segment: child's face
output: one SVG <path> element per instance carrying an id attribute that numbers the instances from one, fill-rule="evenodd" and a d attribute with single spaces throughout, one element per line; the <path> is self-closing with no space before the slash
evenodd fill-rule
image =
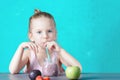
<path id="1" fill-rule="evenodd" d="M 56 31 L 55 26 L 53 20 L 45 17 L 42 17 L 38 18 L 32 19 L 30 26 L 31 26 L 31 33 L 29 33 L 29 36 L 32 41 L 34 41 L 34 42 L 42 47 L 44 46 L 46 42 L 52 41 L 56 39 Z"/>

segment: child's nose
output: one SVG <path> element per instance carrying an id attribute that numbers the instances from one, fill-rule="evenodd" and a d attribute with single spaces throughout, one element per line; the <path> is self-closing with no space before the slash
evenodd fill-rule
<path id="1" fill-rule="evenodd" d="M 43 38 L 48 38 L 48 35 L 45 31 L 43 34 Z"/>

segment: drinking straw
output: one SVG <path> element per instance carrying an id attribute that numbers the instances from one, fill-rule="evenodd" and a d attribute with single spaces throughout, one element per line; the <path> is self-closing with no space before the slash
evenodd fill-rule
<path id="1" fill-rule="evenodd" d="M 49 63 L 51 61 L 49 52 L 47 46 L 46 48 L 46 52 L 48 59 Z"/>

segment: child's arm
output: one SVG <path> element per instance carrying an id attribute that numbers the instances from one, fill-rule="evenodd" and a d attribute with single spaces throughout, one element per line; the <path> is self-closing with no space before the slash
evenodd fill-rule
<path id="1" fill-rule="evenodd" d="M 60 49 L 59 56 L 60 54 L 60 61 L 66 66 L 76 66 L 80 67 L 81 71 L 82 69 L 82 67 L 80 63 L 73 57 L 63 49 Z"/>
<path id="2" fill-rule="evenodd" d="M 29 42 L 23 42 L 18 48 L 15 53 L 10 63 L 9 68 L 11 74 L 19 73 L 19 72 L 27 63 L 29 59 L 29 49 L 35 50 L 33 49 L 35 49 L 35 45 L 33 43 Z M 30 48 L 25 50 L 24 49 L 24 48 Z"/>
<path id="3" fill-rule="evenodd" d="M 16 51 L 10 63 L 9 68 L 11 74 L 19 73 L 19 72 L 23 66 L 27 63 L 28 60 L 27 55 L 25 55 L 24 49 L 21 44 Z M 24 54 L 23 55 L 23 53 L 24 53 Z"/>

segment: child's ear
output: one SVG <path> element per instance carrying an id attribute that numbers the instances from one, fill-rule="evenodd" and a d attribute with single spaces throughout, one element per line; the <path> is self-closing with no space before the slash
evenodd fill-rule
<path id="1" fill-rule="evenodd" d="M 34 41 L 31 31 L 30 33 L 29 31 L 28 36 L 30 40 L 30 41 Z"/>

